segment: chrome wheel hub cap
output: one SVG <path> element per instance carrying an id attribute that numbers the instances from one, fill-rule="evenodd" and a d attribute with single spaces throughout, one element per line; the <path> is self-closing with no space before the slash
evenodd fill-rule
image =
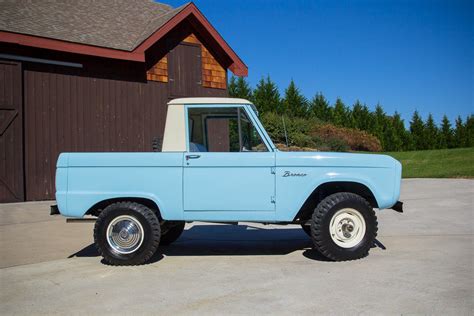
<path id="1" fill-rule="evenodd" d="M 359 244 L 362 240 L 365 234 L 366 228 L 365 220 L 360 212 L 354 209 L 346 208 L 347 209 L 342 209 L 336 212 L 331 219 L 330 224 L 330 234 L 333 241 L 339 246 L 343 248 L 350 248 L 355 246 Z"/>
<path id="2" fill-rule="evenodd" d="M 121 254 L 128 254 L 133 252 L 137 250 L 141 245 L 143 243 L 144 235 L 143 227 L 137 219 L 131 216 L 127 215 L 123 215 L 117 217 L 110 222 L 107 229 L 107 240 L 110 247 L 115 251 Z"/>

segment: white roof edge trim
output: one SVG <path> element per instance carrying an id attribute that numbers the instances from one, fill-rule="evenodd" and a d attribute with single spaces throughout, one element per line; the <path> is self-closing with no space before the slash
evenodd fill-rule
<path id="1" fill-rule="evenodd" d="M 187 104 L 252 104 L 251 102 L 245 99 L 237 98 L 230 98 L 208 97 L 204 97 L 200 98 L 199 97 L 195 98 L 180 98 L 172 100 L 167 104 L 169 105 L 178 104 L 182 105 Z"/>

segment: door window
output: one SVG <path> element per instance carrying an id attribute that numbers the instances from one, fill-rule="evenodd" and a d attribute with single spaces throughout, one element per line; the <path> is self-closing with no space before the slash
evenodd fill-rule
<path id="1" fill-rule="evenodd" d="M 221 108 L 215 107 L 213 108 L 188 108 L 189 149 L 191 152 L 267 152 L 268 150 L 260 135 L 244 109 L 240 107 L 225 107 Z"/>

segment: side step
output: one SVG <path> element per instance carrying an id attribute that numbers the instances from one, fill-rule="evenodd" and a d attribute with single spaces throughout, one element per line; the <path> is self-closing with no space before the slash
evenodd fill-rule
<path id="1" fill-rule="evenodd" d="M 98 219 L 96 218 L 67 218 L 66 221 L 66 223 L 81 223 L 90 222 L 94 222 Z"/>

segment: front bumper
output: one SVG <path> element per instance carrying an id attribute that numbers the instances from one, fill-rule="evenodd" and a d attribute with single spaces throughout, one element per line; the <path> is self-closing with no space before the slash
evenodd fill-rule
<path id="1" fill-rule="evenodd" d="M 400 213 L 403 213 L 403 202 L 399 201 L 398 201 L 390 208 Z"/>

